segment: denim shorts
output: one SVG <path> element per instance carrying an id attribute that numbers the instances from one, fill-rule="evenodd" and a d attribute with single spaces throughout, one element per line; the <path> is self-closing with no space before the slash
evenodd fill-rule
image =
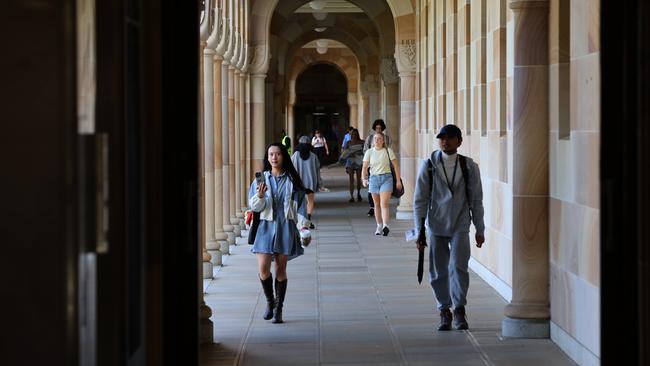
<path id="1" fill-rule="evenodd" d="M 369 192 L 371 193 L 392 192 L 393 188 L 393 179 L 390 173 L 375 175 L 371 175 L 369 179 Z"/>

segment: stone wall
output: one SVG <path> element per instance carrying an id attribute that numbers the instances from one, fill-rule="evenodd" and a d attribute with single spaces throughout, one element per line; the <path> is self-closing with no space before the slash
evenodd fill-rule
<path id="1" fill-rule="evenodd" d="M 598 0 L 552 0 L 550 18 L 550 159 L 550 232 L 551 320 L 553 324 L 553 339 L 559 341 L 565 334 L 570 336 L 587 350 L 579 348 L 575 355 L 584 363 L 589 363 L 600 357 L 600 204 L 599 200 L 600 114 L 600 66 L 599 59 L 600 47 L 599 26 L 600 6 Z"/>
<path id="2" fill-rule="evenodd" d="M 480 164 L 483 181 L 487 245 L 480 249 L 472 248 L 472 267 L 509 301 L 513 295 L 513 164 L 517 159 L 513 151 L 514 16 L 508 0 L 420 0 L 418 6 L 418 52 L 417 153 L 419 158 L 427 158 L 431 151 L 438 148 L 434 132 L 447 122 L 457 124 L 466 134 L 460 152 L 470 156 Z M 600 312 L 599 173 L 600 96 L 599 63 L 599 2 L 595 0 L 549 0 L 549 93 L 548 97 L 549 113 L 549 255 L 551 326 L 551 337 L 579 364 L 599 363 Z M 536 97 L 534 91 L 527 91 L 526 98 Z"/>

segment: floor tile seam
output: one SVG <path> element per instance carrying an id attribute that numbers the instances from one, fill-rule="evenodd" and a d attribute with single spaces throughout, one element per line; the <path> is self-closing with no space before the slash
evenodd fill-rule
<path id="1" fill-rule="evenodd" d="M 257 301 L 253 307 L 246 330 L 245 334 L 241 341 L 239 349 L 235 359 L 232 366 L 238 366 L 242 365 L 242 364 L 246 350 L 247 343 L 250 336 L 251 330 L 254 320 L 255 315 L 257 311 L 262 293 L 261 289 L 258 293 Z"/>
<path id="2" fill-rule="evenodd" d="M 472 334 L 470 330 L 467 330 L 463 331 L 475 350 L 478 352 L 485 366 L 493 366 L 495 365 L 490 359 L 486 352 L 480 345 L 480 344 L 473 334 Z"/>
<path id="3" fill-rule="evenodd" d="M 321 287 L 321 281 L 319 272 L 320 262 L 320 249 L 322 243 L 318 242 L 316 248 L 316 264 L 314 267 L 316 278 L 316 285 L 317 317 L 317 325 L 318 329 L 317 333 L 318 355 L 318 366 L 322 365 L 323 361 L 323 354 L 324 346 L 323 348 L 322 321 L 322 307 L 320 291 Z"/>
<path id="4" fill-rule="evenodd" d="M 384 319 L 384 323 L 388 329 L 393 346 L 396 351 L 398 357 L 400 361 L 400 365 L 408 365 L 408 361 L 401 343 L 389 319 L 387 311 L 383 303 L 376 283 L 374 277 L 371 272 L 369 267 L 368 269 L 368 275 L 372 284 L 372 287 Z M 364 260 L 367 266 L 367 262 L 364 256 Z"/>

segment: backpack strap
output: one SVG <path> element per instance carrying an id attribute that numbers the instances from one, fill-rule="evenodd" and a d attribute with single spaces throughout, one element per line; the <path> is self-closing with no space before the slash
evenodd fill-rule
<path id="1" fill-rule="evenodd" d="M 465 184 L 465 188 L 466 198 L 468 205 L 470 209 L 470 217 L 471 219 L 471 215 L 472 203 L 470 199 L 469 184 L 469 175 L 466 157 L 462 155 L 459 154 L 458 156 L 462 174 Z"/>
<path id="2" fill-rule="evenodd" d="M 435 173 L 435 164 L 432 162 L 434 161 L 439 150 L 434 150 L 436 151 L 433 151 L 430 157 L 427 162 L 429 171 L 429 180 L 430 190 L 432 190 L 433 186 L 433 176 Z"/>

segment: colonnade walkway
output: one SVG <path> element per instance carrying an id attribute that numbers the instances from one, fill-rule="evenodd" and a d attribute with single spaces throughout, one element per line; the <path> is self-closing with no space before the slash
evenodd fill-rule
<path id="1" fill-rule="evenodd" d="M 558 366 L 575 364 L 550 340 L 501 339 L 500 324 L 506 302 L 489 286 L 472 272 L 467 309 L 470 331 L 435 331 L 439 318 L 429 284 L 426 263 L 423 283 L 418 285 L 416 276 L 417 254 L 413 243 L 404 241 L 404 231 L 411 226 L 411 221 L 393 221 L 389 237 L 374 236 L 375 220 L 367 217 L 367 194 L 362 193 L 363 203 L 348 203 L 347 178 L 342 168 L 323 168 L 324 182 L 331 192 L 318 194 L 314 218 L 316 230 L 312 231 L 314 240 L 302 256 L 288 263 L 288 287 L 284 310 L 284 324 L 274 324 L 261 318 L 266 303 L 257 275 L 256 260 L 248 245 L 231 246 L 232 255 L 224 257 L 224 266 L 217 271 L 213 280 L 204 280 L 205 302 L 212 308 L 215 344 L 202 347 L 202 365 L 437 365 L 549 365 Z M 391 206 L 393 218 L 397 200 Z"/>

